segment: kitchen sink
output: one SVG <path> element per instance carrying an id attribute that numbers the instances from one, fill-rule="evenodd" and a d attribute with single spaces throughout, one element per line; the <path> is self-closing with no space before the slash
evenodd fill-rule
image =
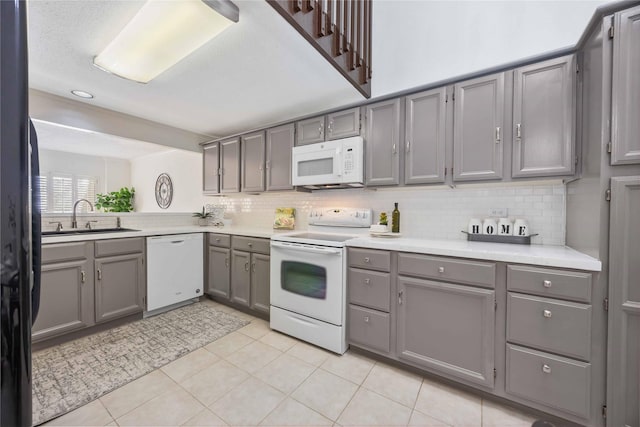
<path id="1" fill-rule="evenodd" d="M 140 231 L 135 229 L 121 228 L 104 228 L 102 229 L 77 229 L 54 231 L 49 231 L 41 232 L 42 236 L 50 236 L 73 235 L 89 234 L 102 233 L 108 233 L 127 232 Z"/>

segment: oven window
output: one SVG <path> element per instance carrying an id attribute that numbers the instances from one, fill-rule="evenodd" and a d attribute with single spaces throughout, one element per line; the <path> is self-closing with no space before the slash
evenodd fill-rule
<path id="1" fill-rule="evenodd" d="M 281 288 L 296 294 L 312 298 L 321 299 L 326 299 L 327 274 L 325 268 L 311 264 L 293 261 L 282 261 L 281 268 Z"/>
<path id="2" fill-rule="evenodd" d="M 307 176 L 328 175 L 333 175 L 333 157 L 328 158 L 318 159 L 303 161 L 298 162 L 298 176 L 303 177 Z"/>

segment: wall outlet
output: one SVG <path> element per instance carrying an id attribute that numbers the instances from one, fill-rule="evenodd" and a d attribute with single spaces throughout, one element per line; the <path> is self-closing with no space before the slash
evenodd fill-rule
<path id="1" fill-rule="evenodd" d="M 506 208 L 490 208 L 489 211 L 489 216 L 496 217 L 507 217 L 508 215 L 508 209 Z"/>

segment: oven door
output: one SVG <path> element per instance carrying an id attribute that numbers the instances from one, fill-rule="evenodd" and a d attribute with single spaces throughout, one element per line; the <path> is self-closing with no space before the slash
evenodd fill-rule
<path id="1" fill-rule="evenodd" d="M 293 148 L 292 165 L 292 182 L 293 186 L 338 184 L 343 182 L 342 161 L 341 146 L 330 141 L 328 142 L 315 144 Z"/>
<path id="2" fill-rule="evenodd" d="M 344 249 L 283 242 L 271 241 L 271 278 L 270 295 L 271 305 L 339 326 L 343 324 L 343 308 L 345 295 L 344 274 Z"/>

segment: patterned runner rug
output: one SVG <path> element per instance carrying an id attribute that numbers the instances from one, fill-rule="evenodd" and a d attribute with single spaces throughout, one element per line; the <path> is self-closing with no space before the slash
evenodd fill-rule
<path id="1" fill-rule="evenodd" d="M 32 354 L 33 377 L 33 424 L 37 425 L 75 409 L 182 356 L 250 323 L 203 303 L 196 303 L 178 309 L 36 352 Z"/>

